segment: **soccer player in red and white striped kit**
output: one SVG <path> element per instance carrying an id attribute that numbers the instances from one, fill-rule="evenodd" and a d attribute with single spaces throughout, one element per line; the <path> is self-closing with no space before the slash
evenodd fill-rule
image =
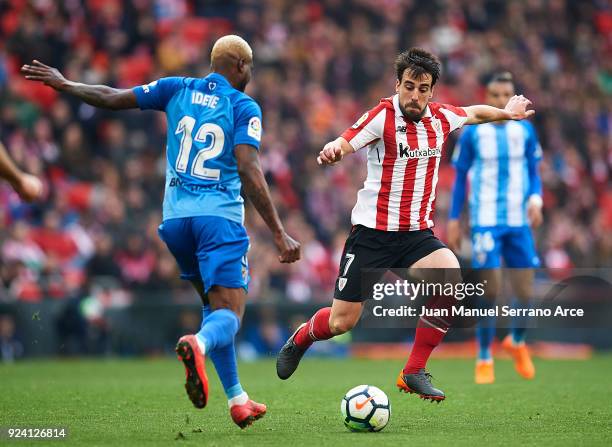
<path id="1" fill-rule="evenodd" d="M 461 107 L 431 102 L 442 65 L 437 57 L 422 49 L 413 48 L 398 55 L 395 62 L 397 76 L 395 96 L 383 99 L 337 139 L 326 144 L 317 159 L 320 165 L 332 165 L 361 148 L 367 147 L 367 176 L 351 215 L 353 227 L 344 247 L 332 305 L 319 310 L 291 336 L 278 354 L 277 375 L 286 380 L 297 369 L 300 359 L 313 342 L 332 338 L 352 329 L 361 316 L 364 299 L 361 288 L 361 269 L 430 268 L 459 269 L 459 262 L 451 251 L 432 232 L 435 192 L 442 149 L 449 133 L 465 125 L 507 120 L 522 120 L 534 114 L 534 110 L 526 110 L 531 102 L 521 95 L 512 97 L 504 109 L 483 105 Z M 397 387 L 406 392 L 417 393 L 421 398 L 442 401 L 446 394 L 432 386 L 429 373 L 424 370 L 430 354 L 442 340 L 451 324 L 443 319 L 421 317 L 417 326 L 414 344 L 408 360 L 397 380 Z"/>

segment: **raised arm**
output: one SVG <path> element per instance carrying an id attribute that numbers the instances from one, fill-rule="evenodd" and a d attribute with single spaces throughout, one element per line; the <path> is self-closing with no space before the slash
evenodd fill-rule
<path id="1" fill-rule="evenodd" d="M 22 199 L 29 202 L 39 198 L 42 193 L 42 183 L 37 177 L 23 172 L 15 165 L 9 156 L 3 145 L 0 142 L 0 177 L 8 181 Z"/>
<path id="2" fill-rule="evenodd" d="M 257 150 L 253 146 L 245 144 L 237 144 L 234 149 L 239 174 L 241 179 L 244 192 L 254 205 L 257 210 L 272 232 L 274 237 L 274 242 L 279 252 L 279 261 L 285 263 L 291 263 L 300 259 L 300 244 L 289 236 L 285 231 L 272 201 L 268 187 L 261 167 Z"/>
<path id="3" fill-rule="evenodd" d="M 102 85 L 89 85 L 75 82 L 68 80 L 62 75 L 58 69 L 46 65 L 34 59 L 31 65 L 24 65 L 21 70 L 27 80 L 42 82 L 58 91 L 67 93 L 77 97 L 89 104 L 97 107 L 116 110 L 137 108 L 138 105 L 136 96 L 132 89 L 118 89 Z"/>
<path id="4" fill-rule="evenodd" d="M 508 102 L 504 109 L 501 109 L 486 105 L 475 105 L 462 108 L 467 112 L 467 120 L 465 124 L 478 124 L 496 121 L 513 120 L 520 120 L 528 118 L 535 114 L 535 110 L 527 110 L 527 108 L 532 102 L 522 95 L 515 95 Z"/>

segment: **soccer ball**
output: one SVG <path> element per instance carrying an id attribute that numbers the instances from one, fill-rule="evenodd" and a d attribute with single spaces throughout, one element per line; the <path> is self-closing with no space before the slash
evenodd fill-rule
<path id="1" fill-rule="evenodd" d="M 367 385 L 359 385 L 348 391 L 342 400 L 341 405 L 341 412 L 344 420 L 344 424 L 349 430 L 357 432 L 380 431 L 388 424 L 391 411 L 389 400 L 387 396 L 383 391 L 376 387 Z"/>

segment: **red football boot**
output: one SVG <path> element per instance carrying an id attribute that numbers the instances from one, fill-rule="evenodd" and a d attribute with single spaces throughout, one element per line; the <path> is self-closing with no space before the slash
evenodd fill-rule
<path id="1" fill-rule="evenodd" d="M 186 374 L 186 379 L 185 388 L 189 398 L 195 407 L 200 409 L 205 407 L 207 403 L 208 393 L 208 380 L 205 369 L 205 357 L 202 353 L 197 342 L 195 335 L 187 335 L 180 338 L 175 349 L 179 360 L 183 362 Z"/>
<path id="2" fill-rule="evenodd" d="M 254 421 L 263 417 L 266 413 L 266 405 L 255 402 L 249 399 L 244 405 L 233 405 L 230 409 L 230 413 L 233 420 L 239 427 L 243 429 L 253 424 Z"/>

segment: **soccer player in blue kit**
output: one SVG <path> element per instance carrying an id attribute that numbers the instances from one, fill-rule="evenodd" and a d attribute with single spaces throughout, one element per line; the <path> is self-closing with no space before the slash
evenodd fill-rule
<path id="1" fill-rule="evenodd" d="M 459 219 L 466 195 L 466 181 L 469 176 L 470 186 L 469 206 L 472 243 L 472 267 L 485 270 L 481 272 L 487 280 L 487 298 L 492 301 L 499 295 L 501 286 L 500 265 L 502 256 L 508 269 L 508 274 L 515 293 L 521 302 L 527 303 L 533 292 L 533 269 L 540 265 L 529 226 L 538 227 L 542 222 L 541 180 L 538 171 L 541 149 L 534 127 L 530 122 L 525 120 L 475 125 L 467 127 L 460 137 L 454 159 L 456 174 L 448 226 L 448 247 L 455 251 L 460 248 L 461 234 Z M 476 383 L 485 384 L 494 382 L 493 358 L 491 352 L 491 344 L 495 334 L 495 318 L 487 317 L 478 322 L 477 331 L 479 346 L 475 374 Z M 516 371 L 524 378 L 531 379 L 535 376 L 535 369 L 525 342 L 525 322 L 516 318 L 509 334 L 501 344 L 513 357 Z M 487 104 L 497 107 L 503 107 L 514 94 L 514 83 L 510 73 L 504 72 L 493 75 L 487 86 Z"/>
<path id="2" fill-rule="evenodd" d="M 237 35 L 226 35 L 216 41 L 211 52 L 211 73 L 203 78 L 168 77 L 131 89 L 117 89 L 105 86 L 92 86 L 66 80 L 58 70 L 36 61 L 21 68 L 27 79 L 43 82 L 59 91 L 71 94 L 94 106 L 111 109 L 151 109 L 165 112 L 168 123 L 166 185 L 163 207 L 163 221 L 158 232 L 179 264 L 182 278 L 191 281 L 203 301 L 203 322 L 198 334 L 182 336 L 175 349 L 186 370 L 186 392 L 196 408 L 205 408 L 208 398 L 208 381 L 205 369 L 205 356 L 212 360 L 226 393 L 232 420 L 243 429 L 265 414 L 266 406 L 250 400 L 238 378 L 234 341 L 244 310 L 249 277 L 247 259 L 249 240 L 244 227 L 244 210 L 241 187 L 272 231 L 280 262 L 291 263 L 300 259 L 300 244 L 286 234 L 273 203 L 259 161 L 258 152 L 262 134 L 261 111 L 257 103 L 243 92 L 251 77 L 253 55 L 249 44 Z"/>

